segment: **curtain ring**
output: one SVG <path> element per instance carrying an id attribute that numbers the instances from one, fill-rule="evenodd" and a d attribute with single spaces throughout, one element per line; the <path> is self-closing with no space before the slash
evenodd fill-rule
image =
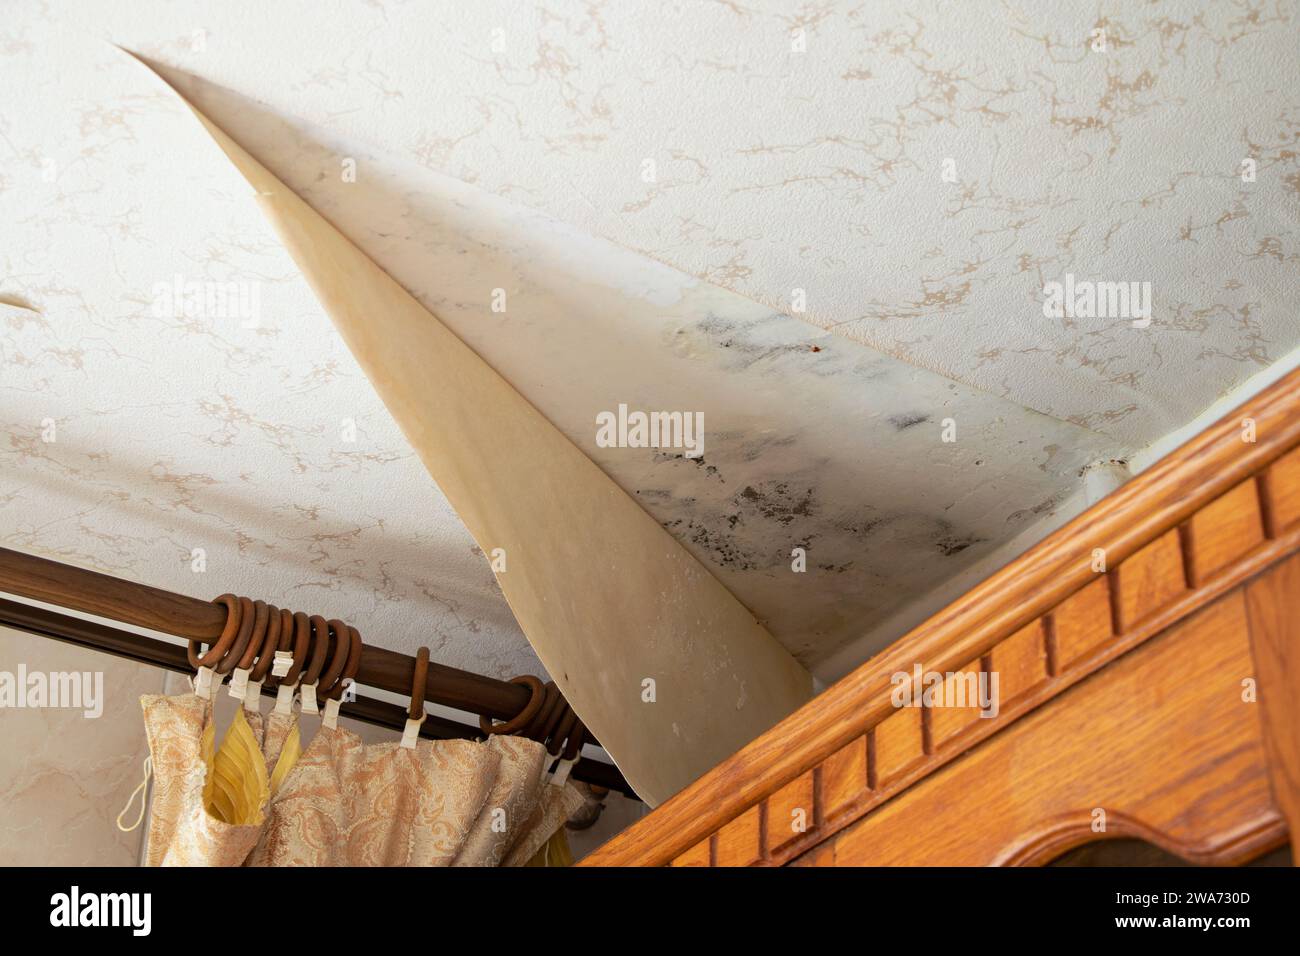
<path id="1" fill-rule="evenodd" d="M 266 638 L 270 617 L 268 604 L 260 599 L 253 602 L 254 612 L 254 619 L 247 644 L 235 667 L 239 669 L 251 671 L 252 666 Z"/>
<path id="2" fill-rule="evenodd" d="M 425 717 L 424 703 L 429 663 L 429 649 L 422 645 L 417 652 L 413 676 L 412 689 L 408 715 L 411 721 L 423 721 Z"/>
<path id="3" fill-rule="evenodd" d="M 347 625 L 336 619 L 332 619 L 327 622 L 327 627 L 333 648 L 333 653 L 322 675 L 318 692 L 322 699 L 330 699 L 341 678 L 351 650 L 351 641 Z"/>
<path id="4" fill-rule="evenodd" d="M 363 646 L 359 632 L 349 625 L 339 623 L 342 630 L 339 635 L 347 637 L 348 653 L 340 678 L 327 694 L 328 699 L 340 700 L 342 696 L 346 685 L 354 680 L 359 669 Z"/>
<path id="5" fill-rule="evenodd" d="M 241 614 L 239 600 L 235 595 L 227 593 L 218 597 L 213 603 L 225 605 L 227 612 L 227 618 L 221 635 L 205 654 L 200 655 L 198 650 L 203 642 L 191 639 L 188 643 L 187 654 L 189 662 L 196 670 L 201 667 L 210 666 L 221 661 L 233 643 L 241 622 Z"/>
<path id="6" fill-rule="evenodd" d="M 552 756 L 558 756 L 565 749 L 564 745 L 577 723 L 577 716 L 566 700 L 562 715 L 551 737 L 547 749 Z"/>
<path id="7" fill-rule="evenodd" d="M 480 729 L 486 735 L 503 734 L 513 734 L 532 721 L 541 707 L 545 695 L 542 681 L 533 675 L 521 675 L 511 679 L 510 683 L 528 687 L 530 691 L 530 699 L 523 709 L 514 717 L 500 724 L 492 725 L 490 717 L 480 715 Z"/>
<path id="8" fill-rule="evenodd" d="M 569 735 L 561 758 L 566 761 L 572 760 L 580 756 L 586 733 L 585 727 L 579 719 Z"/>
<path id="9" fill-rule="evenodd" d="M 555 726 L 565 702 L 563 697 L 554 681 L 549 681 L 545 686 L 547 697 L 541 711 L 528 736 L 544 745 Z"/>
<path id="10" fill-rule="evenodd" d="M 322 617 L 316 615 L 308 616 L 299 612 L 295 616 L 296 621 L 301 614 L 303 621 L 309 623 L 311 639 L 311 657 L 301 681 L 305 685 L 315 685 L 318 681 L 326 659 L 328 648 L 328 625 Z"/>
<path id="11" fill-rule="evenodd" d="M 518 730 L 518 734 L 529 739 L 536 739 L 547 717 L 548 712 L 554 701 L 554 694 L 549 683 L 544 685 L 539 708 L 532 720 Z"/>
<path id="12" fill-rule="evenodd" d="M 560 726 L 564 721 L 565 714 L 570 710 L 567 701 L 555 682 L 551 680 L 550 685 L 556 701 L 548 718 L 543 727 L 543 735 L 539 738 L 541 742 L 549 748 L 548 741 L 552 740 L 556 735 Z"/>
<path id="13" fill-rule="evenodd" d="M 311 629 L 308 617 L 302 612 L 291 612 L 286 610 L 282 612 L 282 618 L 287 615 L 281 639 L 281 650 L 288 650 L 292 639 L 293 658 L 290 668 L 279 682 L 291 687 L 297 684 L 308 658 L 311 642 Z"/>
<path id="14" fill-rule="evenodd" d="M 265 634 L 257 653 L 256 665 L 252 669 L 250 675 L 250 682 L 260 682 L 264 681 L 274 661 L 274 654 L 280 643 L 283 620 L 282 612 L 276 607 L 268 604 L 268 616 Z"/>
<path id="15" fill-rule="evenodd" d="M 233 646 L 230 651 L 214 668 L 219 675 L 226 675 L 232 670 L 243 656 L 252 635 L 255 623 L 255 607 L 253 601 L 246 597 L 239 597 L 242 618 L 237 636 Z"/>

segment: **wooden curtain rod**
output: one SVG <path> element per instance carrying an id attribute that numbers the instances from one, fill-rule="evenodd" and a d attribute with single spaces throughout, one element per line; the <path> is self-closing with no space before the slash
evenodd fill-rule
<path id="1" fill-rule="evenodd" d="M 220 605 L 0 547 L 0 591 L 188 639 L 211 643 L 223 630 L 227 611 Z M 184 647 L 13 601 L 0 599 L 0 623 L 31 633 L 183 673 L 192 672 Z M 430 661 L 424 696 L 427 701 L 500 719 L 509 719 L 524 709 L 531 695 L 527 688 Z M 369 644 L 364 647 L 356 683 L 409 696 L 415 672 L 415 658 Z M 343 705 L 343 715 L 399 730 L 405 726 L 406 709 L 372 699 L 360 699 Z M 614 766 L 584 758 L 572 770 L 574 779 L 636 796 Z M 430 715 L 421 733 L 439 739 L 471 739 L 481 736 L 480 729 Z"/>

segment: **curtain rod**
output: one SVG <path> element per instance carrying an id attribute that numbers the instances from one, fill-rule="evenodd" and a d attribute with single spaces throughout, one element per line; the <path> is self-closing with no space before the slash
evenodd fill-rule
<path id="1" fill-rule="evenodd" d="M 227 610 L 218 604 L 0 547 L 0 591 L 184 638 L 211 643 L 222 632 Z M 192 672 L 184 647 L 33 606 L 0 598 L 0 623 L 23 631 L 183 673 Z M 424 696 L 427 701 L 500 719 L 512 718 L 528 704 L 530 693 L 527 688 L 430 661 Z M 407 696 L 414 680 L 415 658 L 366 643 L 355 682 Z M 359 698 L 342 706 L 342 714 L 401 731 L 407 716 L 403 708 L 377 700 Z M 636 797 L 618 770 L 611 765 L 583 758 L 572 769 L 573 778 Z M 471 739 L 481 736 L 480 729 L 430 714 L 421 733 L 439 739 Z"/>

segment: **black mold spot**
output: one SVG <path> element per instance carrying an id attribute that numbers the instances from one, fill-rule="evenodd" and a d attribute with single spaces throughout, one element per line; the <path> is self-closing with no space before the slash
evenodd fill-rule
<path id="1" fill-rule="evenodd" d="M 797 518 L 810 517 L 815 513 L 812 488 L 802 492 L 792 491 L 787 482 L 763 483 L 760 489 L 748 484 L 733 500 L 737 505 L 754 510 L 762 517 L 787 526 Z"/>
<path id="2" fill-rule="evenodd" d="M 638 489 L 635 493 L 648 499 L 657 501 L 668 502 L 674 500 L 673 494 L 669 491 L 665 489 Z"/>
<path id="3" fill-rule="evenodd" d="M 747 554 L 726 536 L 713 533 L 710 529 L 692 520 L 675 519 L 662 524 L 665 528 L 709 553 L 719 565 L 736 570 L 751 570 L 757 567 L 751 556 Z"/>
<path id="4" fill-rule="evenodd" d="M 852 568 L 853 562 L 849 561 L 842 564 L 821 564 L 817 565 L 818 569 L 824 571 L 832 573 L 842 573 Z"/>
<path id="5" fill-rule="evenodd" d="M 804 343 L 794 343 L 775 345 L 755 341 L 755 334 L 753 324 L 725 319 L 710 312 L 706 317 L 697 322 L 696 328 L 718 346 L 728 349 L 734 349 L 739 355 L 735 360 L 739 369 L 746 369 L 764 360 L 786 354 L 807 354 L 808 348 Z M 819 346 L 813 351 L 821 351 Z"/>
<path id="6" fill-rule="evenodd" d="M 972 535 L 949 535 L 939 539 L 935 543 L 940 552 L 945 556 L 950 556 L 960 553 L 975 544 L 982 543 L 985 539 Z"/>
<path id="7" fill-rule="evenodd" d="M 670 461 L 687 461 L 695 464 L 697 468 L 702 469 L 708 478 L 717 478 L 725 484 L 725 479 L 721 479 L 719 467 L 707 464 L 703 455 L 688 458 L 684 453 L 675 454 L 661 451 L 656 451 L 653 457 L 655 463 Z"/>
<path id="8" fill-rule="evenodd" d="M 931 420 L 928 414 L 910 413 L 890 416 L 888 420 L 897 430 L 901 431 Z"/>
<path id="9" fill-rule="evenodd" d="M 857 524 L 843 526 L 842 530 L 857 537 L 863 538 L 867 538 L 878 528 L 887 523 L 887 519 L 882 517 L 869 518 Z"/>

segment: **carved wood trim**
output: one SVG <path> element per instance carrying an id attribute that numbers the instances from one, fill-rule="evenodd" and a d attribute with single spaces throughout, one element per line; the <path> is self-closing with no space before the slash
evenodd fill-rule
<path id="1" fill-rule="evenodd" d="M 1199 609 L 1215 600 L 1285 556 L 1300 550 L 1300 527 L 1281 538 L 1262 545 L 1201 589 L 1188 592 L 1158 610 L 1129 632 L 1113 636 L 1082 657 L 1074 659 L 1062 673 L 1053 677 L 1045 676 L 1020 698 L 1005 699 L 1002 709 L 996 718 L 978 719 L 934 752 L 926 754 L 906 772 L 879 789 L 864 791 L 855 802 L 845 805 L 816 829 L 766 855 L 760 865 L 781 865 L 847 826 L 863 815 L 921 780 L 981 742 L 989 738 L 1034 709 Z"/>
<path id="2" fill-rule="evenodd" d="M 1251 651 L 1244 588 L 1238 587 L 1054 699 L 829 839 L 836 865 L 1028 865 L 1045 863 L 1069 849 L 1102 837 L 1136 836 L 1194 863 L 1237 864 L 1279 844 L 1287 831 L 1272 792 L 1259 701 L 1247 693 L 1246 682 L 1257 666 Z"/>
<path id="3" fill-rule="evenodd" d="M 760 866 L 785 862 L 1111 661 L 1300 547 L 1300 450 L 1300 376 L 1294 372 L 1155 465 L 888 648 L 582 861 L 583 865 L 664 865 L 679 857 L 701 859 L 696 845 L 806 772 L 815 772 L 814 830 L 761 850 Z M 995 719 L 974 719 L 954 730 L 943 716 L 946 738 L 929 747 L 934 730 L 925 708 L 912 713 L 892 707 L 890 675 L 920 663 L 926 672 L 998 667 L 1012 664 L 1018 680 L 1028 681 Z M 856 748 L 863 737 L 866 756 L 862 790 L 825 812 L 825 763 L 846 748 Z M 909 760 L 898 744 L 910 736 L 922 738 L 922 751 Z M 1093 570 L 1094 549 L 1103 548 L 1108 570 L 1100 575 Z M 1242 419 L 1254 419 L 1256 442 L 1243 442 Z M 781 822 L 766 817 L 767 844 Z"/>

